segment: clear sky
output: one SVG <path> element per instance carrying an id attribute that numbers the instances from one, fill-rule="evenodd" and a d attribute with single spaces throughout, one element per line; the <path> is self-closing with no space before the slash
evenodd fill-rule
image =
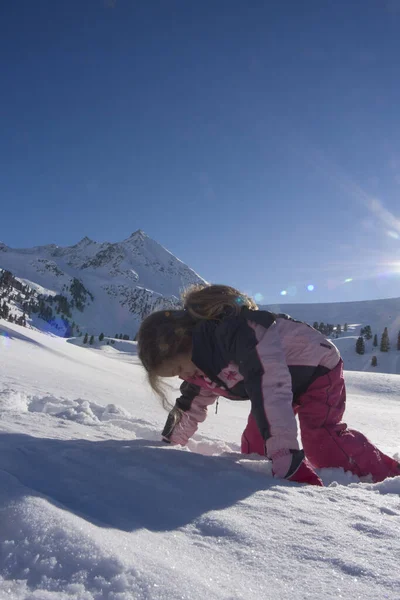
<path id="1" fill-rule="evenodd" d="M 72 245 L 86 235 L 98 241 L 119 241 L 141 228 L 211 282 L 230 283 L 269 303 L 338 301 L 400 296 L 400 0 L 159 0 L 14 0 L 0 2 L 0 240 L 15 248 L 46 244 Z"/>

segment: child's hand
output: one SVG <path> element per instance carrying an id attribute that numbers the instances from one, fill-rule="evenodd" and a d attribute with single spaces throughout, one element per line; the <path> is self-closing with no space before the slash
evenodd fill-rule
<path id="1" fill-rule="evenodd" d="M 323 486 L 323 483 L 305 457 L 303 450 L 292 450 L 284 449 L 277 452 L 271 457 L 272 463 L 272 470 L 274 476 L 287 479 L 287 480 L 299 483 L 305 483 L 313 485 Z"/>

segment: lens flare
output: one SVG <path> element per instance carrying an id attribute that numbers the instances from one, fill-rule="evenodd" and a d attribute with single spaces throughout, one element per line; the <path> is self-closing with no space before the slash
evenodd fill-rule
<path id="1" fill-rule="evenodd" d="M 285 296 L 288 294 L 287 290 L 282 290 L 280 293 L 280 295 Z"/>
<path id="2" fill-rule="evenodd" d="M 314 285 L 311 284 L 307 286 L 307 290 L 311 292 L 314 291 L 315 287 L 314 289 Z"/>

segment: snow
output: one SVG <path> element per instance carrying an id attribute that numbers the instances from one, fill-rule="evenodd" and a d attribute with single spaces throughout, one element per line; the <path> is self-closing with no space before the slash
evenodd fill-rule
<path id="1" fill-rule="evenodd" d="M 148 306 L 156 305 L 164 299 L 175 304 L 183 288 L 190 285 L 205 282 L 200 276 L 167 250 L 139 229 L 124 241 L 116 243 L 100 243 L 84 238 L 72 247 L 60 247 L 53 244 L 27 249 L 15 249 L 4 246 L 0 246 L 0 269 L 7 269 L 16 277 L 40 293 L 53 295 L 59 293 L 70 296 L 68 290 L 74 278 L 80 280 L 93 297 L 93 301 L 88 300 L 83 313 L 76 308 L 72 310 L 72 319 L 80 326 L 80 330 L 92 334 L 98 335 L 102 332 L 108 335 L 119 333 L 126 333 L 133 337 L 137 330 L 142 317 Z"/>
<path id="2" fill-rule="evenodd" d="M 244 457 L 239 453 L 240 435 L 246 421 L 249 403 L 221 400 L 217 416 L 211 408 L 208 417 L 186 449 L 162 444 L 159 436 L 167 415 L 149 390 L 137 358 L 135 343 L 116 340 L 116 345 L 87 347 L 0 320 L 0 597 L 21 600 L 205 600 L 239 600 L 253 598 L 288 600 L 349 598 L 366 600 L 400 600 L 400 477 L 377 484 L 365 483 L 337 468 L 319 471 L 326 488 L 303 486 L 273 479 L 269 462 L 256 456 Z M 389 454 L 400 457 L 400 380 L 399 375 L 346 371 L 348 387 L 347 422 L 362 431 Z"/>
<path id="3" fill-rule="evenodd" d="M 134 338 L 142 319 L 149 311 L 176 305 L 182 289 L 194 283 L 205 283 L 203 278 L 140 229 L 119 243 L 98 243 L 86 237 L 72 247 L 60 247 L 54 244 L 28 249 L 12 249 L 0 244 L 0 268 L 9 270 L 18 278 L 42 295 L 62 293 L 70 297 L 69 288 L 74 278 L 79 279 L 93 298 L 88 297 L 83 312 L 73 307 L 71 320 L 77 324 L 81 332 L 97 336 L 102 332 L 107 336 L 122 333 Z M 398 334 L 400 330 L 400 298 L 358 302 L 267 305 L 266 309 L 279 313 L 283 312 L 312 325 L 315 321 L 341 325 L 348 324 L 349 329 L 333 341 L 338 345 L 348 370 L 356 371 L 400 374 L 400 354 L 396 352 Z M 388 327 L 392 351 L 385 354 L 373 347 L 373 339 L 365 341 L 366 350 L 363 356 L 355 354 L 355 346 L 361 327 L 371 326 L 373 335 L 377 334 L 379 343 L 384 328 Z M 30 324 L 41 330 L 49 329 L 47 323 L 33 314 Z M 64 335 L 66 323 L 62 322 L 58 330 L 58 335 Z M 371 367 L 371 358 L 375 355 L 379 361 L 376 367 Z M 18 317 L 22 312 L 13 305 L 12 313 Z"/>
<path id="4" fill-rule="evenodd" d="M 348 331 L 341 334 L 338 339 L 331 339 L 339 348 L 348 370 L 363 371 L 400 374 L 400 354 L 396 352 L 398 335 L 400 330 L 400 298 L 386 299 L 339 303 L 301 304 L 271 305 L 265 308 L 276 313 L 286 313 L 299 320 L 304 321 L 312 325 L 316 322 L 330 323 L 334 325 L 340 324 L 343 330 L 344 323 L 348 323 Z M 388 353 L 381 353 L 378 348 L 373 348 L 373 338 L 365 341 L 365 355 L 356 355 L 355 348 L 357 339 L 360 335 L 360 330 L 367 325 L 371 325 L 373 337 L 376 333 L 379 345 L 384 328 L 388 328 L 392 351 Z M 373 355 L 377 355 L 378 363 L 377 367 L 371 367 L 371 359 Z"/>

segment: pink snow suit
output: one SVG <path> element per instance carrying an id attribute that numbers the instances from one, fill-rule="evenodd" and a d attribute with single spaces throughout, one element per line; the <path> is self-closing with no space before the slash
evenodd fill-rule
<path id="1" fill-rule="evenodd" d="M 220 321 L 202 321 L 196 326 L 193 336 L 193 362 L 204 374 L 181 384 L 181 396 L 170 413 L 163 432 L 163 440 L 184 446 L 207 416 L 207 407 L 221 395 L 234 400 L 250 399 L 252 406 L 241 444 L 242 453 L 255 453 L 269 457 L 272 461 L 274 475 L 292 480 L 323 485 L 311 467 L 340 467 L 361 477 L 368 476 L 375 482 L 381 481 L 387 477 L 400 475 L 400 464 L 380 451 L 359 432 L 349 429 L 342 419 L 345 408 L 346 396 L 342 361 L 336 347 L 316 330 L 304 323 L 296 321 L 285 315 L 278 315 L 265 311 L 254 311 L 244 308 L 239 316 L 227 317 Z M 296 413 L 299 419 L 303 451 L 299 450 Z"/>

